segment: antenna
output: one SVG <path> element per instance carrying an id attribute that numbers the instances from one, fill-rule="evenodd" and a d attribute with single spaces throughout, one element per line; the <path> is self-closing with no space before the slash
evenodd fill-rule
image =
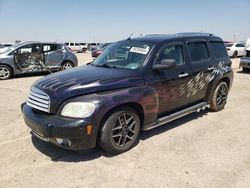
<path id="1" fill-rule="evenodd" d="M 130 40 L 134 33 L 131 33 L 131 34 L 128 38 L 127 40 Z"/>

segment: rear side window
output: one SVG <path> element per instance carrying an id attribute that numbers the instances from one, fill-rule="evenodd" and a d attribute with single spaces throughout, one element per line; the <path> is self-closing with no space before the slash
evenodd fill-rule
<path id="1" fill-rule="evenodd" d="M 214 54 L 216 58 L 221 58 L 228 57 L 228 56 L 225 46 L 223 42 L 216 42 L 215 41 L 211 42 L 211 43 Z"/>
<path id="2" fill-rule="evenodd" d="M 191 57 L 191 61 L 194 62 L 206 60 L 210 58 L 209 51 L 208 53 L 208 48 L 206 42 L 192 42 L 188 43 L 188 49 Z"/>
<path id="3" fill-rule="evenodd" d="M 74 43 L 70 43 L 70 46 L 74 46 Z"/>

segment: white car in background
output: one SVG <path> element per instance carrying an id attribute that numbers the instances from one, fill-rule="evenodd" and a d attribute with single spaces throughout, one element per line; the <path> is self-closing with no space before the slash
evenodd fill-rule
<path id="1" fill-rule="evenodd" d="M 5 52 L 8 48 L 14 45 L 13 43 L 1 43 L 0 46 L 0 53 L 1 53 Z"/>
<path id="2" fill-rule="evenodd" d="M 85 43 L 83 43 L 79 44 L 81 43 L 71 42 L 68 42 L 64 43 L 71 51 L 79 53 L 77 52 L 85 52 L 87 48 L 86 45 L 86 43 L 84 46 L 80 45 Z"/>
<path id="3" fill-rule="evenodd" d="M 245 47 L 245 45 L 241 43 L 227 43 L 226 46 L 227 51 L 229 56 L 235 58 L 239 56 L 245 56 L 246 52 Z"/>

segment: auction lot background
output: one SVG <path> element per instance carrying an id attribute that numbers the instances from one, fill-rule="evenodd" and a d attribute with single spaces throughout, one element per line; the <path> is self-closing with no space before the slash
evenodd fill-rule
<path id="1" fill-rule="evenodd" d="M 158 187 L 229 187 L 249 188 L 250 182 L 250 74 L 242 72 L 239 68 L 239 59 L 233 59 L 234 83 L 229 95 L 228 102 L 224 110 L 216 113 L 207 111 L 190 115 L 150 131 L 141 133 L 139 145 L 127 152 L 117 156 L 110 156 L 98 148 L 92 151 L 80 152 L 67 151 L 31 137 L 22 117 L 20 106 L 26 99 L 30 86 L 38 79 L 47 74 L 35 74 L 16 77 L 12 79 L 0 82 L 0 187 Z M 51 41 L 92 41 L 111 42 L 125 38 L 133 32 L 137 35 L 141 33 L 168 33 L 188 31 L 202 31 L 214 33 L 226 40 L 235 40 L 240 41 L 250 37 L 250 26 L 247 21 L 250 5 L 249 1 L 244 0 L 235 2 L 223 1 L 179 1 L 175 3 L 168 1 L 125 1 L 121 2 L 111 1 L 52 1 L 6 1 L 0 0 L 0 42 L 12 42 L 17 39 L 23 41 L 28 40 Z M 81 66 L 92 60 L 90 52 L 76 54 Z"/>

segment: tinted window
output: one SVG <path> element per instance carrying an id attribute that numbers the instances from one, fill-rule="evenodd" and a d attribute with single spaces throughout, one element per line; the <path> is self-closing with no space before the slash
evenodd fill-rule
<path id="1" fill-rule="evenodd" d="M 80 46 L 80 44 L 79 43 L 75 43 L 75 46 Z"/>
<path id="2" fill-rule="evenodd" d="M 70 46 L 74 46 L 74 43 L 70 43 Z"/>
<path id="3" fill-rule="evenodd" d="M 67 46 L 70 44 L 68 43 L 63 43 Z"/>
<path id="4" fill-rule="evenodd" d="M 236 47 L 246 47 L 242 44 L 236 44 Z"/>
<path id="5" fill-rule="evenodd" d="M 176 64 L 179 65 L 180 65 L 184 64 L 183 51 L 183 47 L 181 45 L 177 45 L 175 46 L 168 46 L 164 48 L 163 49 L 158 56 L 157 61 L 160 62 L 162 61 L 160 60 L 167 59 L 172 59 L 176 60 Z"/>
<path id="6" fill-rule="evenodd" d="M 191 57 L 191 61 L 194 62 L 205 60 L 209 59 L 210 56 L 209 55 L 208 48 L 206 42 L 193 42 L 188 44 L 188 49 Z"/>
<path id="7" fill-rule="evenodd" d="M 215 57 L 218 58 L 228 57 L 225 47 L 223 42 L 211 42 L 212 47 Z"/>

